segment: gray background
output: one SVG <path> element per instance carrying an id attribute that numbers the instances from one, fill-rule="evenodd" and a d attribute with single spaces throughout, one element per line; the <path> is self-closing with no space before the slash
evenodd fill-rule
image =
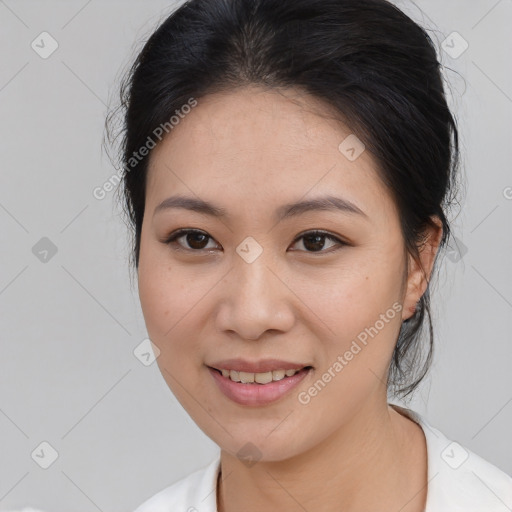
<path id="1" fill-rule="evenodd" d="M 0 201 L 0 337 L 0 511 L 30 505 L 49 511 L 129 511 L 158 490 L 209 462 L 219 449 L 194 424 L 168 389 L 155 364 L 144 366 L 133 351 L 147 336 L 135 288 L 129 283 L 127 231 L 111 191 L 104 200 L 96 200 L 91 193 L 115 172 L 101 146 L 106 107 L 115 101 L 118 78 L 149 34 L 173 5 L 164 1 L 0 1 L 0 132 L 1 148 Z M 510 379 L 512 314 L 512 201 L 511 145 L 512 76 L 510 71 L 512 0 L 408 1 L 396 3 L 431 32 L 445 66 L 455 71 L 446 72 L 461 130 L 464 176 L 468 183 L 464 207 L 453 226 L 461 245 L 443 259 L 433 299 L 437 339 L 434 369 L 411 405 L 447 435 L 512 475 L 512 387 Z M 30 45 L 46 30 L 60 45 L 53 54 L 44 60 Z M 470 45 L 457 59 L 443 51 L 442 42 L 456 30 Z M 44 440 L 58 452 L 58 458 L 47 470 L 40 467 L 52 452 L 39 446 Z M 47 237 L 58 251 L 41 253 L 49 244 Z M 457 51 L 461 41 L 447 39 Z"/>

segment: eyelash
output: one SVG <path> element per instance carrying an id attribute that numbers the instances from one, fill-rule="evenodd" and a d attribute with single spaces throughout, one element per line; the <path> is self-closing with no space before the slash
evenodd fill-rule
<path id="1" fill-rule="evenodd" d="M 210 249 L 190 249 L 180 246 L 176 241 L 177 239 L 189 234 L 194 234 L 194 233 L 206 235 L 209 241 L 214 239 L 206 233 L 200 230 L 190 229 L 179 229 L 166 238 L 162 242 L 168 245 L 178 245 L 175 250 L 187 252 L 198 253 L 212 250 Z M 322 254 L 331 253 L 338 250 L 344 246 L 348 246 L 349 244 L 341 240 L 337 237 L 327 232 L 319 230 L 311 230 L 313 231 L 308 231 L 301 234 L 293 241 L 293 245 L 306 236 L 319 235 L 338 243 L 339 247 L 332 249 L 316 251 L 299 251 L 304 252 L 311 254 Z"/>

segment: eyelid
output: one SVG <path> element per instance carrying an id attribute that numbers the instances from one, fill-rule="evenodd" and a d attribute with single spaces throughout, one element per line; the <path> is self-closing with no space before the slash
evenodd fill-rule
<path id="1" fill-rule="evenodd" d="M 328 250 L 314 251 L 303 251 L 299 250 L 298 252 L 303 252 L 307 254 L 327 254 L 335 251 L 344 246 L 352 245 L 339 236 L 327 231 L 319 229 L 309 229 L 298 234 L 293 241 L 292 245 L 295 245 L 299 240 L 307 235 L 320 235 L 337 243 L 339 247 L 334 249 L 330 248 Z M 206 232 L 202 230 L 194 228 L 180 228 L 173 232 L 168 236 L 164 238 L 161 242 L 168 245 L 174 244 L 178 238 L 191 233 L 197 233 L 206 235 L 211 240 L 216 241 L 213 237 Z M 189 249 L 176 244 L 178 248 L 174 249 L 192 253 L 212 252 L 212 249 Z"/>
<path id="2" fill-rule="evenodd" d="M 303 238 L 307 235 L 320 235 L 337 243 L 338 247 L 332 247 L 326 250 L 316 251 L 312 251 L 294 250 L 295 252 L 299 252 L 307 254 L 318 255 L 324 255 L 333 253 L 345 246 L 349 246 L 349 243 L 339 236 L 327 231 L 319 229 L 310 229 L 302 232 L 297 235 L 292 244 L 293 245 Z"/>
<path id="3" fill-rule="evenodd" d="M 163 240 L 161 240 L 163 244 L 170 245 L 174 244 L 177 246 L 175 250 L 191 253 L 196 253 L 200 254 L 206 251 L 207 253 L 213 249 L 198 249 L 196 250 L 183 247 L 176 243 L 176 240 L 181 237 L 191 233 L 197 233 L 206 235 L 210 240 L 216 240 L 206 232 L 195 228 L 180 228 L 173 232 Z"/>

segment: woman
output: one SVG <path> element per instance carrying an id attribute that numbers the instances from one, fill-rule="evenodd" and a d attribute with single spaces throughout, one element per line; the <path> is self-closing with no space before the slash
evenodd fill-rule
<path id="1" fill-rule="evenodd" d="M 439 253 L 451 236 L 447 213 L 456 192 L 458 160 L 457 125 L 446 104 L 435 48 L 425 31 L 386 0 L 191 0 L 179 8 L 156 30 L 138 56 L 122 88 L 122 105 L 126 110 L 123 143 L 123 186 L 126 208 L 134 228 L 133 262 L 137 272 L 142 310 L 163 378 L 194 421 L 221 449 L 213 463 L 151 497 L 137 508 L 137 512 L 179 511 L 228 512 L 272 510 L 444 512 L 506 511 L 512 508 L 512 479 L 498 468 L 450 440 L 414 411 L 388 403 L 388 393 L 404 398 L 412 393 L 426 374 L 432 357 L 433 336 L 429 308 L 429 285 Z M 430 326 L 427 344 L 419 338 L 426 319 Z"/>

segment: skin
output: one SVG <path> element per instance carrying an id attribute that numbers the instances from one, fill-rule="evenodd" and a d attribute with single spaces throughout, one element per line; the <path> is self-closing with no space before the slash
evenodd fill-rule
<path id="1" fill-rule="evenodd" d="M 420 427 L 387 404 L 386 377 L 402 321 L 414 314 L 414 308 L 426 288 L 442 232 L 441 224 L 429 229 L 418 262 L 405 252 L 396 206 L 377 174 L 377 163 L 367 150 L 351 162 L 337 147 L 351 133 L 343 124 L 328 117 L 321 102 L 296 90 L 267 90 L 253 86 L 201 98 L 196 106 L 151 153 L 138 273 L 139 294 L 148 334 L 160 352 L 157 361 L 165 381 L 194 421 L 221 449 L 221 476 L 217 492 L 218 512 L 275 510 L 335 512 L 391 511 L 422 512 L 427 494 L 427 458 L 425 438 Z M 314 371 L 287 395 L 273 404 L 258 407 L 235 404 L 220 392 L 205 365 L 233 356 L 254 360 L 270 357 L 313 365 Z M 376 322 L 396 302 L 403 307 L 333 379 L 306 406 L 297 400 L 299 392 L 308 390 L 365 329 Z M 276 223 L 273 211 L 282 204 L 328 194 L 352 200 L 367 216 L 339 211 L 312 211 Z M 184 209 L 153 210 L 161 201 L 176 194 L 198 197 L 226 209 L 230 217 L 223 220 Z M 250 235 L 264 250 L 256 260 L 248 264 L 235 250 Z M 162 241 L 178 228 L 198 229 L 211 238 L 182 237 L 171 246 Z M 318 247 L 297 236 L 311 230 L 326 230 L 348 245 L 324 237 Z M 258 463 L 248 466 L 235 455 L 248 441 L 260 451 Z"/>

